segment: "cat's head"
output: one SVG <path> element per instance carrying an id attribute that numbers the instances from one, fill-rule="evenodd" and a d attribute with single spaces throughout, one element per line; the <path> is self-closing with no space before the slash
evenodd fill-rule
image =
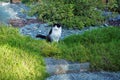
<path id="1" fill-rule="evenodd" d="M 60 25 L 62 24 L 57 23 L 53 24 L 53 27 L 56 27 L 60 28 L 62 26 Z"/>
<path id="2" fill-rule="evenodd" d="M 61 29 L 61 24 L 57 23 L 55 23 L 54 25 L 53 23 L 53 28 L 57 30 L 60 29 Z"/>
<path id="3" fill-rule="evenodd" d="M 57 24 L 53 24 L 53 27 L 55 27 L 55 26 L 59 28 L 60 26 L 61 28 L 61 24 L 55 23 Z"/>

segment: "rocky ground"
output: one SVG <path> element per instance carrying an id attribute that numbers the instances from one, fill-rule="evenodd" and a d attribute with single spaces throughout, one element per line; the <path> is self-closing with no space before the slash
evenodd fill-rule
<path id="1" fill-rule="evenodd" d="M 50 74 L 50 78 L 49 76 L 46 80 L 120 80 L 120 72 L 106 72 L 102 71 L 98 72 L 90 72 L 89 69 L 90 64 L 89 62 L 85 63 L 79 63 L 67 61 L 62 59 L 60 60 L 55 59 L 51 58 L 44 58 L 46 65 L 47 72 Z M 4 23 L 8 25 L 13 25 L 15 27 L 19 27 L 20 32 L 21 34 L 30 36 L 35 39 L 37 39 L 34 37 L 38 34 L 42 34 L 47 35 L 51 27 L 50 25 L 49 27 L 47 23 L 43 23 L 38 20 L 37 19 L 35 16 L 31 17 L 24 13 L 22 12 L 30 10 L 29 8 L 22 4 L 17 4 L 1 3 L 0 1 L 0 23 Z M 62 31 L 62 35 L 61 39 L 63 39 L 65 37 L 69 36 L 73 34 L 81 34 L 88 30 L 92 30 L 97 28 L 99 27 L 94 27 L 90 26 L 92 27 L 87 27 L 81 30 L 75 29 L 63 29 Z M 108 23 L 108 24 L 105 24 L 98 28 L 100 28 L 106 27 L 110 24 L 111 25 L 113 25 L 120 26 L 120 16 L 116 16 L 118 17 L 109 20 Z"/>
<path id="2" fill-rule="evenodd" d="M 89 71 L 90 67 L 90 63 L 88 62 L 84 63 L 80 63 L 72 62 L 61 59 L 57 60 L 58 59 L 49 58 L 45 58 L 47 72 L 50 74 L 50 78 L 49 76 L 46 80 L 120 80 L 120 72 L 107 72 L 103 71 L 95 72 L 91 72 Z"/>
<path id="3" fill-rule="evenodd" d="M 120 74 L 116 73 L 112 72 L 114 73 L 104 72 L 81 72 L 77 73 L 73 73 L 65 74 L 55 75 L 48 78 L 45 80 L 120 80 Z"/>

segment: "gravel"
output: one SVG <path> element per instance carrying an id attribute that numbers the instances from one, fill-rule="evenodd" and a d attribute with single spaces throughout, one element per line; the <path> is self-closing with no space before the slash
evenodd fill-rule
<path id="1" fill-rule="evenodd" d="M 20 33 L 24 35 L 30 36 L 35 39 L 37 37 L 34 37 L 38 34 L 48 35 L 46 34 L 48 34 L 52 26 L 50 26 L 46 23 L 42 24 L 34 23 L 33 24 L 25 25 L 24 27 L 20 28 Z M 69 29 L 63 28 L 62 30 L 62 34 L 60 39 L 64 39 L 64 38 L 74 34 L 75 35 L 79 34 L 83 34 L 84 32 L 89 31 L 94 29 L 106 27 L 107 26 L 100 26 L 102 27 L 98 26 L 100 27 L 96 26 L 97 27 L 90 26 L 92 27 L 87 27 L 81 30 L 77 29 Z"/>
<path id="2" fill-rule="evenodd" d="M 89 63 L 83 63 L 82 65 L 83 67 L 83 68 L 87 68 L 87 70 L 85 71 L 79 71 L 80 69 L 82 68 L 78 65 L 82 64 L 81 63 L 67 61 L 63 59 L 46 58 L 45 57 L 46 67 L 47 71 L 51 76 L 46 79 L 47 80 L 120 80 L 120 72 L 107 72 L 103 71 L 95 72 L 90 72 L 89 69 Z M 70 65 L 69 66 L 73 64 L 75 64 L 75 65 L 71 67 L 73 68 L 68 69 L 67 67 L 67 70 L 74 70 L 71 72 L 67 72 L 69 73 L 62 71 L 65 70 L 66 70 L 66 65 Z M 62 68 L 61 71 L 63 72 L 58 73 L 54 73 L 58 70 L 59 72 L 59 68 L 58 66 L 62 65 L 63 70 Z M 75 71 L 77 70 L 79 70 L 77 71 L 79 72 L 73 72 Z M 57 65 L 57 68 L 56 66 Z"/>
<path id="3" fill-rule="evenodd" d="M 4 23 L 8 23 L 8 20 L 12 18 L 18 18 L 16 19 L 20 18 L 15 15 L 17 14 L 11 7 L 10 9 L 10 4 L 8 3 L 2 3 L 1 1 L 0 6 L 0 22 Z"/>
<path id="4" fill-rule="evenodd" d="M 108 72 L 82 72 L 78 73 L 74 73 L 66 74 L 55 75 L 48 78 L 45 80 L 120 80 L 120 72 L 118 73 L 110 72 L 112 73 Z"/>

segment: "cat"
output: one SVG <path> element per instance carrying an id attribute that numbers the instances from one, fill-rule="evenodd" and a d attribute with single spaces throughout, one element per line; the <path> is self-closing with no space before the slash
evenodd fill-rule
<path id="1" fill-rule="evenodd" d="M 35 38 L 40 38 L 45 39 L 49 42 L 58 42 L 61 36 L 62 30 L 62 26 L 61 25 L 57 23 L 56 25 L 55 23 L 49 32 L 49 34 L 47 36 L 39 34 L 35 36 L 37 37 Z"/>

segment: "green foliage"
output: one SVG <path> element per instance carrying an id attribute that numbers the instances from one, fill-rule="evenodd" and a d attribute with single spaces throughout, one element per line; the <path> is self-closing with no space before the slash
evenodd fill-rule
<path id="1" fill-rule="evenodd" d="M 119 8 L 120 10 L 119 6 L 120 2 L 119 3 L 120 0 L 108 0 L 108 3 L 103 3 L 102 0 L 98 1 L 97 2 L 98 8 L 104 10 L 115 12 L 119 12 Z"/>
<path id="2" fill-rule="evenodd" d="M 109 28 L 96 29 L 92 31 L 86 31 L 84 34 L 80 35 L 73 35 L 64 39 L 64 40 L 57 44 L 53 43 L 44 43 L 41 47 L 41 49 L 40 49 L 43 54 L 43 56 L 50 57 L 60 58 L 72 61 L 83 62 L 90 62 L 91 64 L 91 70 L 100 70 L 115 71 L 119 71 L 120 69 L 120 64 L 119 66 L 120 60 L 119 61 L 120 55 L 120 34 L 120 29 L 115 27 L 107 27 Z M 108 65 L 109 63 L 109 67 Z"/>
<path id="3" fill-rule="evenodd" d="M 40 80 L 38 79 L 44 80 L 44 75 L 45 71 L 44 70 L 45 68 L 41 62 L 42 61 L 40 57 L 34 55 L 34 56 L 29 54 L 29 53 L 26 52 L 17 48 L 11 47 L 8 45 L 0 45 L 0 65 L 1 63 L 0 68 L 0 79 L 3 80 Z"/>
<path id="4" fill-rule="evenodd" d="M 26 3 L 30 1 L 31 0 L 22 0 L 22 3 Z"/>
<path id="5" fill-rule="evenodd" d="M 111 71 L 109 70 L 114 71 L 119 71 L 120 69 L 120 63 L 119 65 L 120 60 L 118 60 L 120 57 L 120 50 L 119 46 L 120 44 L 120 40 L 116 41 L 118 40 L 115 40 L 110 42 L 104 43 L 100 43 L 102 44 L 98 43 L 94 44 L 90 46 L 89 46 L 91 54 L 90 57 L 91 55 L 90 59 L 91 58 L 90 62 L 92 63 L 91 66 L 92 70 L 102 70 Z"/>
<path id="6" fill-rule="evenodd" d="M 38 52 L 39 54 L 39 50 L 38 50 L 40 46 L 41 44 L 41 42 L 37 40 L 34 40 L 28 36 L 25 37 L 20 35 L 18 29 L 13 28 L 11 27 L 7 27 L 3 25 L 0 25 L 3 27 L 0 27 L 0 38 L 1 36 L 0 40 L 0 44 L 8 44 L 13 47 L 19 47 L 19 48 L 27 51 L 28 52 L 32 52 L 37 54 Z M 39 43 L 40 45 L 38 45 Z"/>
<path id="7" fill-rule="evenodd" d="M 38 13 L 40 13 L 38 15 L 39 19 L 45 22 L 50 22 L 54 23 L 59 22 L 65 24 L 66 22 L 64 21 L 68 21 L 72 19 L 70 18 L 73 17 L 73 5 L 71 4 L 66 4 L 65 6 L 64 2 L 60 1 L 42 1 L 44 2 L 40 2 L 38 5 L 34 6 L 31 12 L 31 14 L 33 14 L 37 12 Z"/>
<path id="8" fill-rule="evenodd" d="M 120 0 L 117 0 L 117 5 L 118 5 L 117 9 L 120 14 Z"/>
<path id="9" fill-rule="evenodd" d="M 66 26 L 70 28 L 70 27 L 72 28 L 76 28 L 76 27 L 81 29 L 82 28 L 85 26 L 96 25 L 102 24 L 104 20 L 104 19 L 101 15 L 99 11 L 95 10 L 96 6 L 94 6 L 96 1 L 90 0 L 91 1 L 85 0 L 58 0 L 40 0 L 42 1 L 38 2 L 37 3 L 34 7 L 33 5 L 31 6 L 32 8 L 30 12 L 31 16 L 32 15 L 37 13 L 40 20 L 42 20 L 44 22 L 56 23 L 57 22 L 61 23 Z M 97 23 L 96 21 L 97 19 Z"/>
<path id="10" fill-rule="evenodd" d="M 43 56 L 47 56 L 50 57 L 55 56 L 58 57 L 56 55 L 60 53 L 61 53 L 61 52 L 57 44 L 55 43 L 51 43 L 43 42 L 43 45 L 40 46 L 40 52 L 41 52 Z"/>
<path id="11" fill-rule="evenodd" d="M 23 4 L 24 3 L 29 3 L 38 2 L 40 0 L 21 0 Z"/>
<path id="12" fill-rule="evenodd" d="M 116 71 L 120 71 L 120 47 L 120 29 L 116 27 L 109 27 L 96 29 L 91 31 L 87 31 L 81 35 L 73 35 L 66 38 L 58 43 L 47 43 L 46 41 L 38 40 L 34 40 L 29 37 L 26 37 L 19 35 L 18 31 L 19 30 L 11 27 L 0 27 L 0 71 L 0 75 L 2 75 L 2 77 L 0 77 L 0 79 L 10 79 L 15 80 L 19 78 L 20 79 L 31 80 L 36 80 L 45 78 L 46 74 L 45 73 L 45 68 L 42 56 L 47 57 L 52 57 L 64 59 L 72 61 L 83 62 L 90 62 L 91 64 L 91 70 L 101 70 Z"/>
<path id="13" fill-rule="evenodd" d="M 63 57 L 70 60 L 74 61 L 87 62 L 85 61 L 91 62 L 91 69 L 94 70 L 106 70 L 119 71 L 120 69 L 120 64 L 119 66 L 120 59 L 119 61 L 120 55 L 120 37 L 119 33 L 120 35 L 120 30 L 119 28 L 109 27 L 110 28 L 97 29 L 92 31 L 88 31 L 81 35 L 74 35 L 69 37 L 65 39 L 64 38 L 63 44 L 67 46 L 65 51 L 64 49 L 62 50 L 65 54 L 62 56 L 61 54 L 61 57 Z M 76 49 L 74 48 L 79 47 L 82 46 L 82 48 L 78 48 Z M 82 49 L 83 51 L 83 52 L 81 51 Z M 82 57 L 82 58 L 80 57 L 81 55 Z M 66 58 L 65 56 L 66 54 Z M 73 57 L 74 55 L 74 59 Z M 109 67 L 108 65 L 109 63 Z"/>
<path id="14" fill-rule="evenodd" d="M 26 37 L 19 35 L 18 29 L 13 28 L 9 26 L 7 27 L 3 25 L 0 25 L 0 80 L 40 80 L 38 79 L 44 80 L 46 76 L 45 69 L 45 67 L 42 56 L 40 55 L 39 46 L 41 45 L 37 45 L 41 43 L 40 41 L 31 39 L 30 37 Z"/>
<path id="15" fill-rule="evenodd" d="M 83 62 L 88 62 L 89 60 L 90 55 L 88 54 L 90 54 L 88 49 L 84 47 L 86 46 L 82 45 L 80 44 L 82 43 L 77 42 L 79 43 L 77 43 L 71 44 L 73 43 L 66 45 L 67 44 L 62 44 L 62 47 L 60 48 L 62 52 L 61 54 L 63 55 L 60 55 L 59 53 L 59 57 L 62 58 L 72 61 Z"/>
<path id="16" fill-rule="evenodd" d="M 118 5 L 118 4 L 117 0 L 110 0 L 108 4 L 107 5 L 108 9 L 113 11 L 117 11 Z"/>
<path id="17" fill-rule="evenodd" d="M 82 45 L 82 43 L 87 45 L 89 43 L 90 44 L 101 43 L 105 43 L 110 42 L 114 40 L 119 40 L 120 38 L 120 34 L 119 36 L 120 30 L 119 28 L 109 27 L 108 28 L 98 29 L 97 29 L 90 31 L 86 31 L 84 34 L 80 35 L 74 35 L 69 37 L 64 40 L 65 43 L 68 44 L 72 42 L 80 42 Z"/>

